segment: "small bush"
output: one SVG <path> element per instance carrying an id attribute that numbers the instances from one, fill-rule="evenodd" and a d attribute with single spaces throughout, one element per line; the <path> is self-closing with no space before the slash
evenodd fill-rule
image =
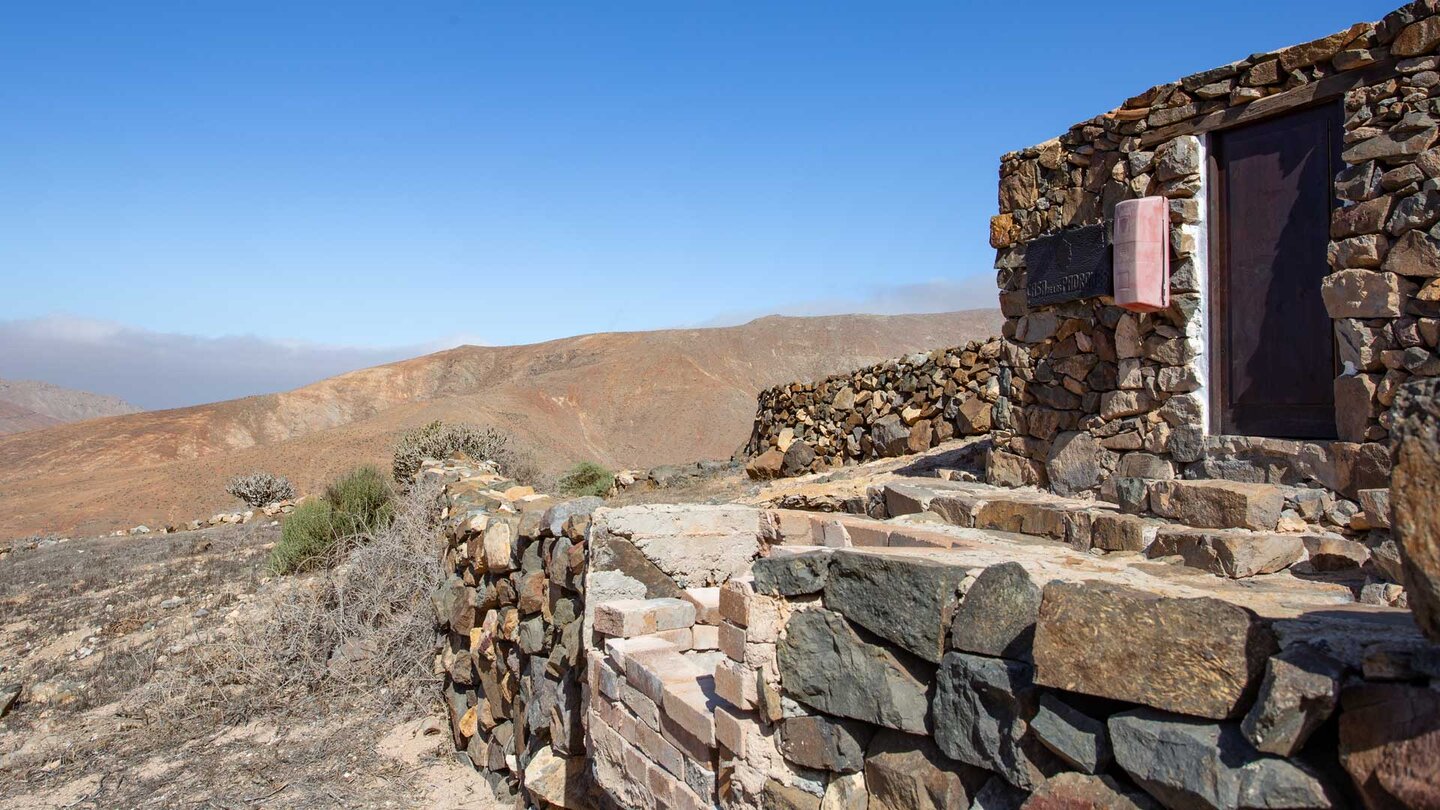
<path id="1" fill-rule="evenodd" d="M 327 487 L 323 498 L 304 502 L 283 522 L 281 539 L 272 551 L 270 565 L 276 573 L 285 574 L 322 567 L 333 548 L 348 539 L 374 534 L 388 527 L 395 515 L 394 491 L 377 468 L 367 466 L 356 469 L 333 482 Z"/>
<path id="2" fill-rule="evenodd" d="M 508 436 L 493 427 L 472 425 L 464 423 L 448 424 L 436 419 L 424 426 L 406 431 L 399 438 L 395 448 L 391 475 L 397 484 L 408 488 L 425 458 L 445 459 L 459 453 L 473 459 L 494 462 L 501 472 L 523 482 L 533 483 L 539 474 L 528 458 L 513 447 Z"/>
<path id="3" fill-rule="evenodd" d="M 615 478 L 613 473 L 598 464 L 588 461 L 582 461 L 574 466 L 559 479 L 558 484 L 560 491 L 566 494 L 578 496 L 606 496 L 613 487 Z"/>
<path id="4" fill-rule="evenodd" d="M 300 504 L 283 522 L 281 538 L 272 551 L 270 558 L 270 567 L 276 573 L 287 574 L 315 567 L 335 542 L 336 537 L 334 516 L 329 502 L 323 499 L 313 499 Z"/>
<path id="5" fill-rule="evenodd" d="M 279 501 L 293 499 L 295 495 L 294 488 L 287 478 L 266 472 L 255 472 L 250 474 L 232 478 L 227 486 L 227 493 L 241 500 L 252 508 L 259 508 Z"/>
<path id="6" fill-rule="evenodd" d="M 363 466 L 332 482 L 326 489 L 324 498 L 333 510 L 336 532 L 341 537 L 377 531 L 388 525 L 393 516 L 394 508 L 394 493 L 381 472 L 373 466 Z"/>
<path id="7" fill-rule="evenodd" d="M 389 526 L 364 536 L 361 542 L 334 544 L 311 559 L 318 572 L 306 579 L 283 579 L 261 592 L 244 620 L 206 638 L 159 672 L 146 689 L 141 712 L 168 725 L 189 717 L 213 729 L 219 721 L 240 723 L 274 711 L 300 716 L 316 710 L 354 717 L 358 706 L 372 707 L 381 714 L 395 710 L 423 715 L 442 686 L 432 669 L 435 635 L 431 595 L 447 576 L 434 545 L 442 505 L 440 483 L 428 480 L 395 501 Z M 305 521 L 330 509 L 327 501 L 319 499 L 303 503 L 284 525 L 289 533 L 291 521 Z"/>

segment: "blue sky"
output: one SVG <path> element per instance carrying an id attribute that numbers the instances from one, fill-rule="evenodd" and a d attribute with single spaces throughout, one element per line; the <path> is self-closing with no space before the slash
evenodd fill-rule
<path id="1" fill-rule="evenodd" d="M 1383 16 L 1399 0 L 1212 0 L 1177 17 L 1162 4 L 1124 0 L 1079 9 L 1072 3 L 808 3 L 628 2 L 587 4 L 416 2 L 12 2 L 0 1 L 0 323 L 96 321 L 115 329 L 210 340 L 242 334 L 287 345 L 413 349 L 462 340 L 515 344 L 592 331 L 736 322 L 760 314 L 994 306 L 992 256 L 986 240 L 1000 153 L 1043 140 L 1155 83 Z"/>

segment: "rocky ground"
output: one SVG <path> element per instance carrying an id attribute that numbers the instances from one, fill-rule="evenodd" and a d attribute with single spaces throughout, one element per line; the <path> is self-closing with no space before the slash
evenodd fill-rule
<path id="1" fill-rule="evenodd" d="M 258 620 L 284 589 L 306 587 L 304 579 L 270 577 L 264 560 L 280 529 L 270 522 L 175 534 L 16 542 L 0 560 L 0 706 L 10 705 L 0 721 L 0 804 L 8 808 L 194 807 L 213 808 L 306 807 L 429 807 L 484 808 L 493 806 L 489 788 L 474 771 L 453 762 L 441 716 L 360 695 L 350 700 L 315 698 L 278 711 L 237 685 L 206 689 L 198 651 Z"/>

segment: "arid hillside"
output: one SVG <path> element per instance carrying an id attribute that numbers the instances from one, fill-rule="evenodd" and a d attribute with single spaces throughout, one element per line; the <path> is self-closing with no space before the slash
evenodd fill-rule
<path id="1" fill-rule="evenodd" d="M 30 380 L 0 380 L 0 435 L 38 429 L 60 424 L 104 417 L 135 413 L 141 409 L 117 398 Z"/>
<path id="2" fill-rule="evenodd" d="M 783 381 L 822 376 L 918 350 L 948 346 L 996 333 L 1002 318 L 995 309 L 905 316 L 766 317 L 738 327 L 587 335 L 525 346 L 460 348 L 334 377 L 293 391 L 174 410 L 140 413 L 0 437 L 0 537 L 40 532 L 100 531 L 143 523 L 156 528 L 240 505 L 222 491 L 229 476 L 259 468 L 290 477 L 302 492 L 314 491 L 333 475 L 363 461 L 388 465 L 390 448 L 398 431 L 435 419 L 491 424 L 508 431 L 550 471 L 587 458 L 618 468 L 727 457 L 747 439 L 758 390 Z"/>

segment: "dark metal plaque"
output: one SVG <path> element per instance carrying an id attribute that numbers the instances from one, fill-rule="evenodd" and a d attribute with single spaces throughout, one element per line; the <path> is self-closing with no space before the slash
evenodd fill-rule
<path id="1" fill-rule="evenodd" d="M 1032 240 L 1025 248 L 1027 275 L 1026 295 L 1028 307 L 1113 294 L 1112 251 L 1103 224 L 1066 230 Z"/>

